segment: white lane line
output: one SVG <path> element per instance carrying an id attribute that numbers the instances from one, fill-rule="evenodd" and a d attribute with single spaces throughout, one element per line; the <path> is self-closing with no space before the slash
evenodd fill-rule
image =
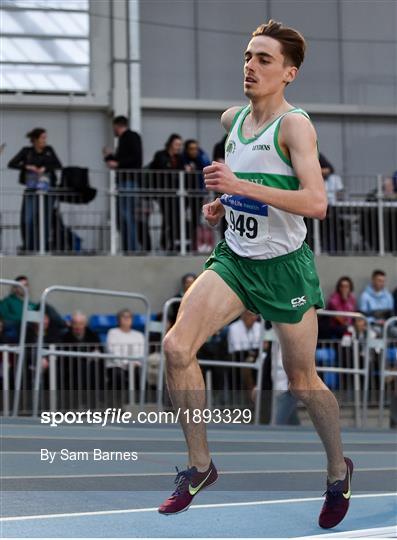
<path id="1" fill-rule="evenodd" d="M 303 450 L 298 452 L 296 451 L 254 451 L 232 452 L 211 452 L 211 455 L 218 456 L 247 456 L 256 455 L 260 456 L 283 455 L 325 455 L 324 451 L 307 451 Z M 374 454 L 396 455 L 396 451 L 390 450 L 383 451 L 381 450 L 373 450 L 368 451 L 352 450 L 348 454 L 361 455 L 370 455 Z M 168 451 L 160 452 L 153 452 L 139 451 L 139 455 L 145 456 L 158 455 L 162 456 L 171 455 L 171 456 L 178 455 L 188 455 L 188 451 L 178 451 L 172 452 Z M 40 450 L 28 451 L 0 451 L 0 455 L 30 455 L 28 454 L 36 455 L 40 455 Z M 93 451 L 87 451 L 88 454 L 93 454 Z M 53 451 L 57 454 L 60 454 L 60 451 Z"/>
<path id="2" fill-rule="evenodd" d="M 397 536 L 397 523 L 396 525 L 387 527 L 365 529 L 344 531 L 342 532 L 332 533 L 310 536 L 299 537 L 295 537 L 295 540 L 318 540 L 324 538 L 367 538 L 371 537 L 396 538 Z"/>
<path id="3" fill-rule="evenodd" d="M 23 516 L 1 517 L 0 522 L 17 521 L 27 520 L 48 519 L 71 517 L 95 516 L 121 514 L 138 513 L 153 512 L 157 512 L 157 507 L 147 508 L 115 510 L 110 510 L 87 512 L 72 513 L 50 514 Z M 222 503 L 195 505 L 190 507 L 190 510 L 209 509 L 216 508 L 240 507 L 266 505 L 285 504 L 319 501 L 323 500 L 323 497 L 312 497 L 308 498 L 298 498 L 252 501 L 244 502 Z M 388 497 L 393 497 L 397 496 L 397 492 L 391 492 L 393 493 L 367 494 L 352 495 L 352 498 L 358 499 Z"/>
<path id="4" fill-rule="evenodd" d="M 60 475 L 55 475 L 7 476 L 1 476 L 1 480 L 14 480 L 47 479 L 62 479 L 85 478 L 102 478 L 125 477 L 146 477 L 169 476 L 175 476 L 175 472 L 143 472 L 139 473 L 124 473 L 82 474 Z M 325 473 L 325 469 L 303 469 L 287 470 L 283 469 L 281 470 L 253 470 L 219 471 L 221 475 L 254 474 L 296 474 L 300 473 L 304 474 L 317 473 Z M 397 471 L 397 467 L 385 467 L 381 468 L 356 468 L 354 472 L 368 472 Z"/>
<path id="5" fill-rule="evenodd" d="M 131 436 L 123 438 L 121 437 L 110 437 L 108 438 L 104 436 L 100 437 L 90 436 L 83 437 L 73 436 L 64 436 L 30 435 L 2 435 L 2 439 L 15 439 L 52 440 L 82 440 L 86 441 L 95 440 L 99 440 L 108 442 L 119 441 L 124 441 L 133 442 L 137 441 L 160 442 L 185 442 L 183 437 L 149 437 L 136 437 L 131 431 Z M 210 436 L 209 439 L 210 442 L 245 444 L 311 444 L 322 445 L 321 440 L 275 440 L 271 441 L 267 440 L 252 440 L 233 438 L 229 439 L 219 438 L 214 438 Z M 392 440 L 382 441 L 371 441 L 345 441 L 344 445 L 374 445 L 379 446 L 383 444 L 392 444 L 397 447 L 397 442 Z M 243 431 L 238 433 L 244 435 Z"/>

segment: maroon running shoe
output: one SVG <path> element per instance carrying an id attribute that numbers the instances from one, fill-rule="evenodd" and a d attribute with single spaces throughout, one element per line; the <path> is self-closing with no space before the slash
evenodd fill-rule
<path id="1" fill-rule="evenodd" d="M 353 472 L 353 462 L 348 458 L 344 458 L 347 466 L 347 472 L 344 480 L 340 480 L 332 483 L 327 482 L 327 489 L 324 494 L 326 497 L 319 518 L 319 526 L 326 529 L 334 527 L 342 521 L 348 511 L 351 494 L 351 480 Z"/>
<path id="2" fill-rule="evenodd" d="M 162 503 L 158 510 L 160 514 L 168 515 L 177 514 L 187 510 L 191 504 L 196 494 L 203 489 L 215 483 L 218 477 L 217 471 L 212 461 L 211 462 L 206 472 L 198 472 L 196 466 L 180 472 L 176 467 L 177 475 L 175 479 L 176 489 L 169 498 Z"/>

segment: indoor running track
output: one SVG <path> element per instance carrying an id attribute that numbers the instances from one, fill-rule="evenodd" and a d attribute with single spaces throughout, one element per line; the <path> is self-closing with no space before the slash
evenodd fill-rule
<path id="1" fill-rule="evenodd" d="M 396 537 L 397 495 L 397 432 L 382 431 L 346 430 L 343 434 L 345 452 L 355 463 L 351 507 L 345 520 L 331 531 L 323 531 L 317 524 L 325 481 L 325 458 L 320 441 L 314 432 L 305 428 L 294 429 L 245 426 L 209 427 L 208 432 L 213 459 L 221 475 L 216 485 L 198 495 L 189 511 L 175 516 L 162 516 L 157 513 L 157 505 L 172 492 L 175 464 L 184 469 L 187 460 L 182 432 L 176 426 L 121 427 L 101 428 L 88 426 L 48 427 L 40 424 L 37 419 L 2 419 L 1 436 L 2 515 L 0 519 L 1 537 L 105 537 L 314 537 L 321 536 Z M 136 451 L 138 456 L 137 461 L 92 461 L 95 447 L 103 451 Z M 70 451 L 87 452 L 88 460 L 63 461 L 59 458 L 64 447 Z M 53 464 L 39 460 L 42 447 L 57 453 Z"/>

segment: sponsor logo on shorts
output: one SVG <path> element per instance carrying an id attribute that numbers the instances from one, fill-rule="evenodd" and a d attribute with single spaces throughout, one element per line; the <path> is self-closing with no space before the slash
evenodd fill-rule
<path id="1" fill-rule="evenodd" d="M 252 151 L 257 151 L 257 150 L 261 151 L 266 150 L 264 151 L 269 151 L 271 148 L 271 146 L 266 144 L 257 144 L 252 147 Z"/>
<path id="2" fill-rule="evenodd" d="M 302 297 L 298 297 L 291 299 L 291 304 L 293 308 L 296 308 L 301 307 L 306 304 L 307 300 L 306 301 L 306 296 L 300 296 Z"/>
<path id="3" fill-rule="evenodd" d="M 227 145 L 226 149 L 226 153 L 229 155 L 234 153 L 236 148 L 236 144 L 234 140 L 230 140 Z"/>

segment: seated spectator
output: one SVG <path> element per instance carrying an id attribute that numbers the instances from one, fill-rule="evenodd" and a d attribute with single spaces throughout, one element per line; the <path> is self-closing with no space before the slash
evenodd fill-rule
<path id="1" fill-rule="evenodd" d="M 371 284 L 368 285 L 360 296 L 359 307 L 360 311 L 365 314 L 374 325 L 374 330 L 380 335 L 383 324 L 386 319 L 393 315 L 394 309 L 394 300 L 392 294 L 386 289 L 386 273 L 381 270 L 376 270 L 372 273 Z"/>
<path id="2" fill-rule="evenodd" d="M 117 314 L 118 322 L 118 327 L 109 330 L 106 339 L 106 345 L 109 352 L 115 355 L 127 356 L 126 355 L 137 358 L 142 358 L 144 353 L 144 335 L 140 332 L 132 329 L 133 313 L 128 309 L 123 309 Z M 130 363 L 130 359 L 119 359 L 115 358 L 106 362 L 106 367 L 116 367 L 126 369 Z"/>
<path id="3" fill-rule="evenodd" d="M 117 314 L 118 322 L 118 327 L 109 330 L 106 339 L 106 343 L 107 351 L 115 355 L 126 356 L 130 356 L 131 358 L 142 359 L 144 354 L 145 344 L 144 335 L 140 332 L 132 329 L 133 313 L 128 309 L 123 309 Z M 121 406 L 125 400 L 123 399 L 128 387 L 128 367 L 131 362 L 136 365 L 141 365 L 140 362 L 135 362 L 131 359 L 123 358 L 106 359 L 107 381 L 107 386 L 114 391 L 116 391 L 117 404 Z M 139 388 L 139 384 L 134 383 L 134 388 Z M 140 381 L 138 377 L 135 381 Z"/>
<path id="4" fill-rule="evenodd" d="M 8 327 L 10 330 L 15 329 L 16 333 L 19 334 L 19 329 L 22 318 L 24 295 L 23 289 L 17 286 L 12 286 L 10 294 L 0 302 L 0 315 L 4 320 L 6 328 Z M 54 307 L 49 304 L 46 304 L 45 311 L 49 318 L 50 333 L 66 331 L 66 324 Z M 23 275 L 19 275 L 13 280 L 22 284 L 29 292 L 30 284 L 27 276 Z M 29 301 L 28 308 L 30 310 L 35 311 L 39 309 L 39 304 Z"/>
<path id="5" fill-rule="evenodd" d="M 181 286 L 180 290 L 176 293 L 174 297 L 178 297 L 182 298 L 187 291 L 193 283 L 197 277 L 195 273 L 188 273 L 183 275 L 181 279 Z M 175 303 L 171 305 L 168 314 L 168 329 L 172 327 L 175 323 L 179 309 L 180 303 L 175 302 Z"/>
<path id="6" fill-rule="evenodd" d="M 11 325 L 15 326 L 18 330 L 22 319 L 24 298 L 24 290 L 20 287 L 12 285 L 10 294 L 0 301 L 0 315 L 4 321 L 6 326 Z M 28 279 L 25 275 L 20 275 L 13 280 L 18 282 L 28 290 L 29 290 L 29 284 Z M 38 310 L 38 305 L 30 301 L 29 300 L 28 309 L 33 310 Z"/>
<path id="7" fill-rule="evenodd" d="M 327 303 L 327 309 L 333 311 L 340 311 L 353 312 L 357 309 L 355 297 L 353 293 L 353 283 L 350 277 L 344 276 L 338 279 L 335 290 L 330 296 Z M 352 323 L 351 318 L 340 316 L 335 316 L 330 321 L 330 329 L 334 338 L 340 338 L 345 332 L 348 325 Z"/>
<path id="8" fill-rule="evenodd" d="M 75 357 L 65 355 L 59 359 L 57 372 L 58 380 L 58 387 L 61 391 L 68 390 L 69 392 L 65 394 L 65 404 L 68 408 L 87 406 L 99 406 L 94 392 L 103 389 L 104 383 L 104 369 L 103 360 L 95 358 Z M 103 352 L 99 336 L 87 326 L 87 316 L 80 311 L 75 311 L 72 315 L 70 327 L 66 334 L 62 338 L 62 344 L 58 345 L 62 349 L 69 350 L 75 352 Z M 90 388 L 91 392 L 84 392 Z M 76 405 L 76 396 L 78 402 Z"/>
<path id="9" fill-rule="evenodd" d="M 261 324 L 258 320 L 258 316 L 247 309 L 239 319 L 230 325 L 228 335 L 228 351 L 232 356 L 232 360 L 250 363 L 255 362 L 260 348 L 261 332 Z M 255 384 L 253 379 L 252 370 L 244 369 L 242 370 L 241 378 L 244 390 L 247 390 L 249 396 L 251 397 Z"/>
<path id="10" fill-rule="evenodd" d="M 62 344 L 79 345 L 78 350 L 83 350 L 87 351 L 92 350 L 100 350 L 100 339 L 98 335 L 88 327 L 88 318 L 82 311 L 75 311 L 72 315 L 70 326 L 69 330 L 64 335 L 62 338 Z"/>

